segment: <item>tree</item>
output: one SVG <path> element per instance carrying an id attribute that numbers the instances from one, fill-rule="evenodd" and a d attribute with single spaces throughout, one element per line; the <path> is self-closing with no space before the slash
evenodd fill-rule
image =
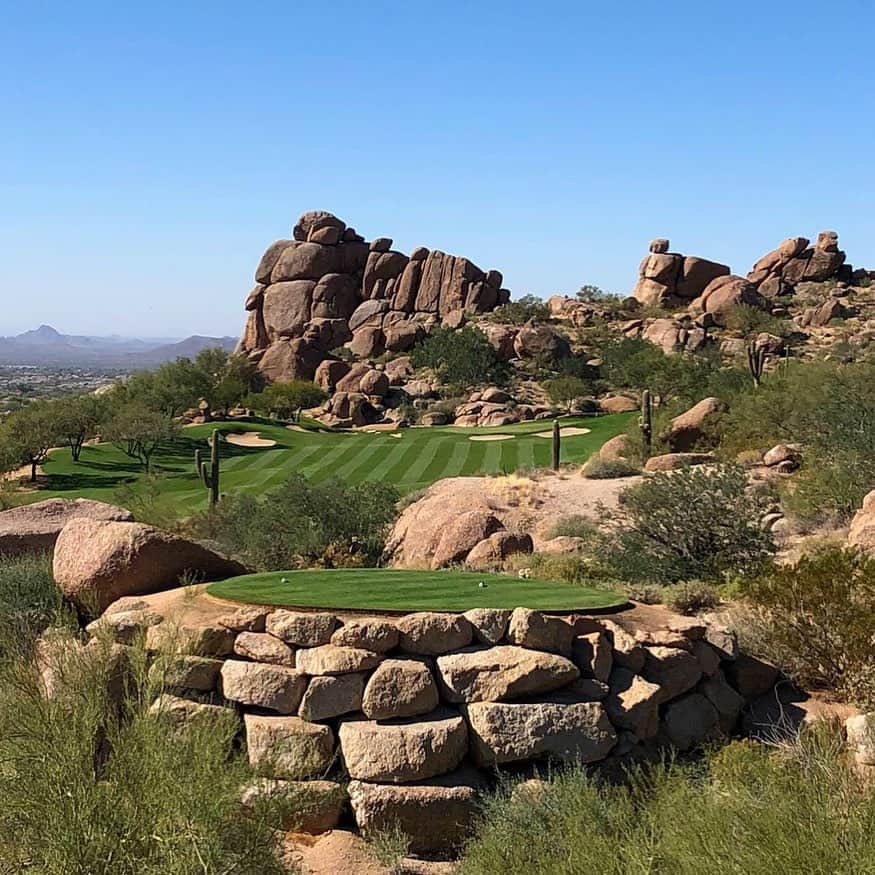
<path id="1" fill-rule="evenodd" d="M 78 464 L 84 442 L 96 436 L 107 415 L 107 403 L 100 397 L 93 395 L 83 395 L 57 401 L 53 405 L 57 418 L 57 428 L 70 447 L 73 461 Z"/>
<path id="2" fill-rule="evenodd" d="M 620 301 L 620 296 L 614 293 L 606 292 L 598 286 L 593 284 L 583 284 L 576 294 L 577 300 L 587 303 L 614 303 Z"/>
<path id="3" fill-rule="evenodd" d="M 35 402 L 8 417 L 0 428 L 0 456 L 9 468 L 19 465 L 29 465 L 31 469 L 30 481 L 35 482 L 37 478 L 37 468 L 47 459 L 49 450 L 57 445 L 61 439 L 55 412 L 54 405 L 47 402 Z"/>
<path id="4" fill-rule="evenodd" d="M 545 381 L 544 387 L 551 401 L 555 404 L 570 407 L 579 399 L 592 394 L 593 388 L 591 383 L 578 377 L 570 375 L 564 375 Z"/>
<path id="5" fill-rule="evenodd" d="M 276 382 L 266 387 L 262 392 L 250 397 L 248 403 L 252 408 L 258 412 L 283 419 L 291 419 L 299 410 L 317 406 L 327 397 L 325 392 L 313 382 L 304 380 L 294 380 L 285 382 Z"/>
<path id="6" fill-rule="evenodd" d="M 473 326 L 467 326 L 461 329 L 453 329 L 439 326 L 421 343 L 414 347 L 411 356 L 414 367 L 425 367 L 433 369 L 440 379 L 455 389 L 463 391 L 474 385 L 490 383 L 504 385 L 509 377 L 509 368 L 482 332 Z"/>
<path id="7" fill-rule="evenodd" d="M 142 464 L 146 472 L 150 471 L 152 457 L 162 443 L 174 435 L 176 428 L 173 418 L 139 403 L 131 402 L 118 407 L 107 423 L 105 429 L 105 438 L 117 446 L 127 455 Z"/>

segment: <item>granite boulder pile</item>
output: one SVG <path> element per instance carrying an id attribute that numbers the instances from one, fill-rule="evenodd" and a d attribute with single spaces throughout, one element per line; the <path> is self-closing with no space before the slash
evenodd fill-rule
<path id="1" fill-rule="evenodd" d="M 345 346 L 358 360 L 407 351 L 437 323 L 460 327 L 468 314 L 483 314 L 508 301 L 511 293 L 502 288 L 502 274 L 496 270 L 485 271 L 466 258 L 420 247 L 408 255 L 392 249 L 393 240 L 383 237 L 368 241 L 334 215 L 320 210 L 302 214 L 290 238 L 272 242 L 260 260 L 255 275 L 256 284 L 246 299 L 249 317 L 237 350 L 251 357 L 267 380 L 313 379 L 320 364 L 338 358 L 332 351 Z"/>

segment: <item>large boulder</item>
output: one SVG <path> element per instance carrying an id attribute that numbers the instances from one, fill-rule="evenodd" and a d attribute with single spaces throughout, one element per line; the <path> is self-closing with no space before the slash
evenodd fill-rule
<path id="1" fill-rule="evenodd" d="M 323 774 L 333 760 L 335 745 L 334 733 L 329 726 L 309 722 L 294 716 L 267 716 L 259 714 L 244 714 L 248 755 L 251 766 L 271 765 L 276 777 L 290 779 L 303 779 Z"/>
<path id="2" fill-rule="evenodd" d="M 301 671 L 285 666 L 235 660 L 227 660 L 221 668 L 221 690 L 226 699 L 242 704 L 266 709 L 282 714 L 294 714 L 297 710 L 307 686 L 307 678 Z"/>
<path id="3" fill-rule="evenodd" d="M 493 702 L 548 693 L 567 684 L 579 677 L 579 671 L 571 661 L 561 656 L 514 646 L 497 646 L 472 648 L 437 657 L 437 668 L 445 700 L 453 702 Z"/>
<path id="4" fill-rule="evenodd" d="M 764 310 L 768 308 L 767 302 L 759 293 L 755 285 L 745 278 L 732 275 L 718 277 L 709 283 L 701 295 L 693 301 L 690 307 L 691 312 L 699 314 L 710 314 L 716 324 L 724 326 L 731 312 L 741 305 Z"/>
<path id="5" fill-rule="evenodd" d="M 861 509 L 857 512 L 852 521 L 848 538 L 849 545 L 864 551 L 875 557 L 875 489 L 864 497 Z"/>
<path id="6" fill-rule="evenodd" d="M 337 676 L 320 676 L 312 677 L 301 701 L 298 713 L 303 719 L 311 721 L 322 721 L 360 710 L 365 681 L 365 673 L 350 673 Z"/>
<path id="7" fill-rule="evenodd" d="M 465 706 L 471 733 L 472 757 L 478 765 L 490 767 L 501 764 L 543 758 L 588 763 L 604 759 L 616 743 L 617 735 L 602 705 L 597 702 L 490 703 L 482 702 Z"/>
<path id="8" fill-rule="evenodd" d="M 463 561 L 478 544 L 504 527 L 492 513 L 480 510 L 473 510 L 460 515 L 450 522 L 444 531 L 436 547 L 431 565 L 435 569 Z"/>
<path id="9" fill-rule="evenodd" d="M 708 436 L 708 429 L 715 424 L 720 417 L 727 409 L 727 405 L 717 397 L 707 397 L 688 410 L 672 419 L 669 428 L 667 438 L 672 453 L 690 452 Z"/>
<path id="10" fill-rule="evenodd" d="M 565 337 L 549 325 L 528 323 L 518 330 L 513 343 L 515 353 L 522 358 L 543 358 L 549 360 L 557 360 L 567 357 L 570 353 L 570 344 Z"/>
<path id="11" fill-rule="evenodd" d="M 399 641 L 401 649 L 409 653 L 428 656 L 434 656 L 463 648 L 471 643 L 473 636 L 473 630 L 468 620 L 462 615 L 433 612 L 421 612 L 407 615 L 398 621 Z"/>
<path id="12" fill-rule="evenodd" d="M 633 732 L 639 739 L 646 739 L 657 734 L 659 726 L 659 707 L 662 700 L 660 686 L 645 680 L 629 669 L 617 666 L 613 670 L 609 679 L 609 693 L 604 703 L 608 714 L 613 724 L 619 728 Z"/>
<path id="13" fill-rule="evenodd" d="M 133 515 L 125 509 L 89 499 L 68 499 L 54 498 L 0 512 L 0 556 L 16 556 L 26 553 L 47 551 L 53 548 L 62 530 L 72 519 L 81 518 L 96 520 L 123 522 L 133 521 Z"/>
<path id="14" fill-rule="evenodd" d="M 439 710 L 426 717 L 384 722 L 365 720 L 349 720 L 342 723 L 339 732 L 341 749 L 345 765 L 352 779 L 385 783 L 405 783 L 424 780 L 452 771 L 460 764 L 468 749 L 468 733 L 464 720 L 457 713 Z"/>
<path id="15" fill-rule="evenodd" d="M 413 784 L 393 785 L 371 783 L 354 780 L 348 786 L 350 802 L 359 828 L 365 836 L 376 835 L 397 829 L 407 838 L 409 851 L 421 854 L 446 853 L 448 849 L 458 847 L 470 833 L 479 810 L 478 795 L 484 784 L 482 776 L 472 768 L 463 768 L 449 774 Z"/>
<path id="16" fill-rule="evenodd" d="M 184 579 L 217 580 L 246 573 L 245 566 L 197 543 L 161 531 L 146 524 L 75 518 L 66 525 L 58 537 L 55 547 L 53 569 L 55 579 L 64 594 L 82 611 L 99 613 L 121 596 L 149 593 L 177 586 Z"/>
<path id="17" fill-rule="evenodd" d="M 361 704 L 361 710 L 369 719 L 378 720 L 413 717 L 429 713 L 439 706 L 438 688 L 431 671 L 425 661 L 415 658 L 386 660 L 380 664 L 367 681 Z"/>

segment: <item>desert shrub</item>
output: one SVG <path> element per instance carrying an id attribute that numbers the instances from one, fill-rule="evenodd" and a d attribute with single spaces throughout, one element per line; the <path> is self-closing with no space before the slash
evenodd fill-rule
<path id="1" fill-rule="evenodd" d="M 662 604 L 665 596 L 665 587 L 656 584 L 644 582 L 634 582 L 622 584 L 622 592 L 630 599 L 634 601 L 649 605 Z"/>
<path id="2" fill-rule="evenodd" d="M 769 375 L 758 389 L 735 397 L 723 422 L 722 453 L 735 455 L 742 450 L 766 450 L 778 442 L 796 441 L 803 445 L 803 465 L 787 497 L 788 506 L 802 521 L 812 524 L 829 520 L 844 521 L 856 510 L 875 479 L 875 367 L 871 364 L 843 364 L 831 362 L 789 366 Z"/>
<path id="3" fill-rule="evenodd" d="M 509 378 L 510 370 L 483 333 L 473 326 L 456 329 L 439 326 L 424 340 L 415 346 L 411 353 L 413 367 L 432 369 L 442 381 L 460 393 L 474 386 L 489 383 L 504 385 Z"/>
<path id="4" fill-rule="evenodd" d="M 838 732 L 827 727 L 808 731 L 793 744 L 777 750 L 744 742 L 735 743 L 697 765 L 665 764 L 630 772 L 623 783 L 601 782 L 579 766 L 554 774 L 543 793 L 499 793 L 488 802 L 463 859 L 460 875 L 510 875 L 514 873 L 569 873 L 693 875 L 711 871 L 735 875 L 776 872 L 853 873 L 870 871 L 875 848 L 875 793 L 866 787 L 847 762 Z"/>
<path id="5" fill-rule="evenodd" d="M 640 473 L 640 468 L 626 459 L 603 459 L 597 455 L 592 455 L 582 468 L 583 475 L 589 479 L 612 479 L 633 476 Z"/>
<path id="6" fill-rule="evenodd" d="M 246 405 L 257 412 L 282 419 L 292 419 L 300 410 L 315 407 L 323 402 L 328 396 L 315 382 L 307 380 L 292 380 L 290 381 L 273 383 L 257 394 L 251 395 L 246 399 Z"/>
<path id="7" fill-rule="evenodd" d="M 294 475 L 282 486 L 259 498 L 251 495 L 237 495 L 224 498 L 215 509 L 201 516 L 194 528 L 196 533 L 208 536 L 261 570 L 287 569 L 321 563 L 331 566 L 375 564 L 381 556 L 388 528 L 395 517 L 398 494 L 394 488 L 382 482 L 367 482 L 351 486 L 338 478 L 314 485 L 301 475 Z"/>
<path id="8" fill-rule="evenodd" d="M 597 530 L 595 525 L 592 520 L 584 516 L 575 514 L 557 519 L 547 534 L 548 539 L 560 537 L 569 537 L 590 538 Z"/>
<path id="9" fill-rule="evenodd" d="M 680 582 L 665 588 L 663 601 L 670 609 L 679 613 L 689 615 L 694 615 L 702 611 L 712 609 L 719 605 L 721 601 L 720 595 L 715 587 L 703 581 L 692 580 Z"/>
<path id="10" fill-rule="evenodd" d="M 561 406 L 570 407 L 579 399 L 592 394 L 593 388 L 593 383 L 576 376 L 564 375 L 544 381 L 543 386 L 553 404 Z"/>
<path id="11" fill-rule="evenodd" d="M 770 534 L 764 531 L 759 522 L 766 508 L 764 497 L 748 490 L 744 470 L 735 465 L 724 465 L 712 468 L 698 467 L 655 475 L 630 486 L 622 493 L 620 514 L 614 516 L 602 550 L 604 561 L 615 570 L 618 577 L 664 583 L 700 578 L 717 578 L 727 574 L 745 574 L 757 571 L 776 549 Z"/>
<path id="12" fill-rule="evenodd" d="M 875 635 L 875 560 L 855 551 L 831 547 L 802 558 L 793 566 L 776 566 L 759 576 L 742 584 L 742 593 L 763 615 L 761 646 L 769 651 L 761 654 L 777 662 L 785 672 L 804 687 L 825 686 L 840 690 L 847 696 L 867 707 L 875 707 L 875 663 L 871 652 Z"/>
<path id="13" fill-rule="evenodd" d="M 532 319 L 543 321 L 548 320 L 551 316 L 550 310 L 541 298 L 529 294 L 496 308 L 487 317 L 488 321 L 500 324 L 513 324 L 522 325 Z"/>
<path id="14" fill-rule="evenodd" d="M 53 579 L 51 554 L 36 554 L 22 557 L 0 557 L 0 661 L 9 656 L 11 651 L 26 650 L 30 642 L 52 622 L 64 620 L 65 614 L 60 591 Z"/>
<path id="15" fill-rule="evenodd" d="M 5 667 L 0 674 L 0 767 L 4 788 L 0 798 L 0 869 L 7 872 L 84 873 L 91 875 L 201 875 L 205 873 L 283 873 L 273 853 L 272 828 L 280 825 L 278 810 L 266 804 L 252 817 L 240 816 L 240 787 L 252 776 L 244 754 L 231 752 L 238 718 L 196 721 L 185 731 L 175 731 L 168 721 L 149 713 L 150 698 L 128 698 L 120 708 L 107 687 L 110 651 L 88 647 L 88 659 L 79 655 L 60 698 L 46 699 L 35 675 L 23 661 Z M 131 655 L 133 689 L 144 686 L 143 655 L 140 650 Z"/>
<path id="16" fill-rule="evenodd" d="M 730 309 L 724 316 L 725 328 L 747 335 L 765 332 L 781 337 L 787 336 L 792 329 L 791 324 L 759 308 L 750 305 L 740 304 Z"/>

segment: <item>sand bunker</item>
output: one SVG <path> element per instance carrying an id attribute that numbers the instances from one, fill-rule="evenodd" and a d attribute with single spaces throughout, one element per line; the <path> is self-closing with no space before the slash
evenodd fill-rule
<path id="1" fill-rule="evenodd" d="M 562 427 L 560 430 L 560 436 L 569 436 L 582 435 L 590 433 L 591 429 L 584 427 Z M 553 434 L 552 430 L 535 433 L 535 436 L 545 438 L 552 438 Z"/>
<path id="2" fill-rule="evenodd" d="M 228 434 L 225 436 L 228 443 L 239 446 L 250 448 L 266 448 L 276 446 L 276 440 L 262 438 L 259 432 L 247 432 L 240 434 Z"/>
<path id="3" fill-rule="evenodd" d="M 285 427 L 289 430 L 299 432 L 308 433 L 308 430 L 299 425 L 294 424 L 290 424 Z"/>
<path id="4" fill-rule="evenodd" d="M 481 435 L 474 435 L 469 437 L 469 441 L 500 441 L 514 439 L 515 435 L 503 434 L 485 434 Z"/>

